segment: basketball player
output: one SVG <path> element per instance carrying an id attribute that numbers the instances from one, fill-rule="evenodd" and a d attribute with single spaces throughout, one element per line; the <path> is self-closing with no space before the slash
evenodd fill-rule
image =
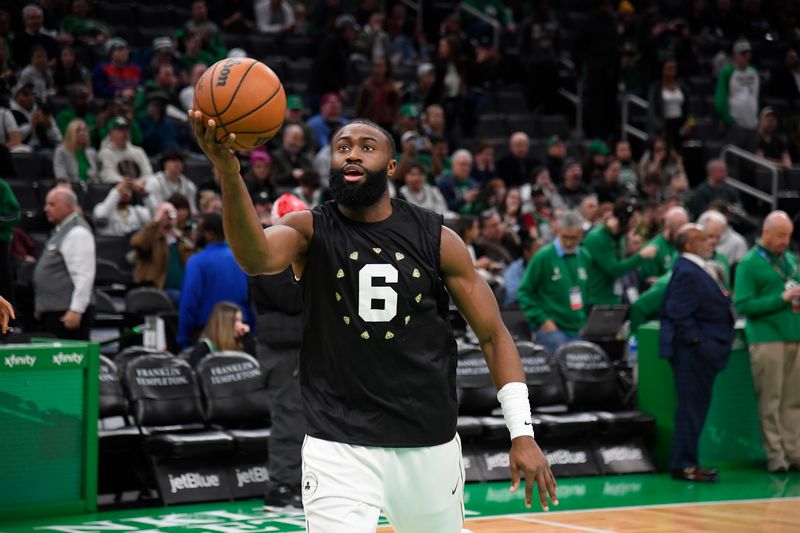
<path id="1" fill-rule="evenodd" d="M 331 192 L 335 200 L 311 210 L 289 214 L 263 231 L 240 174 L 239 163 L 230 151 L 235 135 L 216 143 L 214 121 L 203 124 L 202 114 L 190 112 L 198 142 L 219 172 L 223 196 L 226 234 L 239 264 L 249 274 L 278 274 L 291 265 L 304 294 L 304 325 L 300 380 L 308 429 L 302 452 L 303 465 L 302 494 L 308 529 L 312 532 L 357 533 L 374 531 L 382 510 L 397 532 L 458 533 L 463 525 L 464 472 L 459 438 L 456 433 L 457 405 L 455 377 L 457 361 L 456 344 L 447 319 L 448 291 L 479 338 L 511 436 L 510 466 L 513 492 L 520 484 L 520 471 L 525 474 L 525 503 L 529 508 L 536 483 L 542 508 L 548 510 L 547 495 L 557 505 L 555 479 L 533 436 L 527 385 L 517 350 L 500 317 L 494 295 L 475 270 L 465 246 L 456 234 L 442 225 L 442 216 L 389 197 L 386 180 L 396 170 L 395 148 L 390 134 L 370 121 L 358 119 L 345 124 L 331 137 Z"/>

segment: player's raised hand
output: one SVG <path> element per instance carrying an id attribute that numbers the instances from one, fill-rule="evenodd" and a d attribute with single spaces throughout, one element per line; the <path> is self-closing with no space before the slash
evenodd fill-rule
<path id="1" fill-rule="evenodd" d="M 547 501 L 548 495 L 554 506 L 559 504 L 556 492 L 557 486 L 556 481 L 544 456 L 534 439 L 529 436 L 521 436 L 512 440 L 512 445 L 510 453 L 510 467 L 512 479 L 511 492 L 518 490 L 520 482 L 520 471 L 525 473 L 525 504 L 527 508 L 531 508 L 534 485 L 537 485 L 541 507 L 545 512 L 550 509 Z"/>
<path id="2" fill-rule="evenodd" d="M 212 163 L 223 176 L 228 175 L 238 175 L 240 171 L 240 163 L 231 150 L 235 140 L 235 134 L 230 133 L 220 142 L 216 141 L 216 124 L 214 120 L 210 119 L 204 124 L 203 114 L 199 111 L 189 110 L 189 117 L 198 144 L 203 151 Z"/>

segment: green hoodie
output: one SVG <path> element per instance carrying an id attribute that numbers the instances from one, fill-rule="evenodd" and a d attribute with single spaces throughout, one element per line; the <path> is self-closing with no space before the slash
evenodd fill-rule
<path id="1" fill-rule="evenodd" d="M 602 224 L 588 232 L 583 242 L 583 247 L 589 252 L 590 262 L 587 269 L 588 275 L 585 306 L 598 305 L 619 304 L 621 300 L 621 294 L 615 293 L 615 284 L 617 280 L 638 266 L 644 261 L 638 253 L 626 259 L 621 259 L 620 241 L 613 236 L 606 226 Z"/>
<path id="2" fill-rule="evenodd" d="M 651 277 L 659 277 L 670 271 L 675 260 L 679 255 L 673 244 L 667 241 L 662 232 L 647 244 L 652 244 L 657 248 L 657 252 L 653 260 L 646 261 L 641 265 L 640 272 L 643 279 Z"/>
<path id="3" fill-rule="evenodd" d="M 779 258 L 757 245 L 743 257 L 736 270 L 734 304 L 738 312 L 746 316 L 745 333 L 749 344 L 757 343 L 789 341 L 800 341 L 800 313 L 793 313 L 791 302 L 785 302 L 782 297 L 787 280 L 800 281 L 797 259 L 788 250 Z"/>
<path id="4" fill-rule="evenodd" d="M 551 319 L 561 330 L 568 334 L 575 335 L 582 328 L 586 320 L 586 307 L 585 303 L 588 257 L 587 252 L 582 248 L 575 254 L 560 256 L 555 242 L 540 249 L 529 262 L 519 286 L 518 293 L 519 304 L 528 319 L 532 329 L 537 330 L 547 319 Z M 576 286 L 580 289 L 584 304 L 581 309 L 572 309 L 570 298 L 570 289 Z"/>

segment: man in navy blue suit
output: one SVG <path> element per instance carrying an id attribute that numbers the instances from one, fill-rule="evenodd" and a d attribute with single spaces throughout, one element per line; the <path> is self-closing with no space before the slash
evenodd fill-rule
<path id="1" fill-rule="evenodd" d="M 713 252 L 702 227 L 695 224 L 687 224 L 681 228 L 675 240 L 676 249 L 682 254 L 674 264 L 673 273 L 666 291 L 661 311 L 660 355 L 669 359 L 674 373 L 677 401 L 674 442 L 671 466 L 673 478 L 691 481 L 716 481 L 717 470 L 701 468 L 698 463 L 698 442 L 711 400 L 714 380 L 727 364 L 734 335 L 734 320 L 729 296 L 715 270 L 705 263 Z"/>

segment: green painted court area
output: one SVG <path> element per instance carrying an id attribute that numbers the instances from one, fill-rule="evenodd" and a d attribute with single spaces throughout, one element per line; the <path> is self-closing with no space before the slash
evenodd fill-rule
<path id="1" fill-rule="evenodd" d="M 703 484 L 674 481 L 665 474 L 635 475 L 564 479 L 559 482 L 559 506 L 553 510 L 562 511 L 627 507 L 679 503 L 714 502 L 758 499 L 800 497 L 800 473 L 769 474 L 758 468 L 741 467 L 736 469 L 724 469 L 720 475 L 720 481 L 714 484 Z M 10 522 L 3 522 L 0 516 L 0 533 L 45 532 L 82 533 L 113 531 L 117 532 L 166 533 L 182 531 L 232 533 L 305 532 L 303 515 L 288 515 L 264 512 L 258 500 L 235 501 L 168 507 L 145 508 Z M 467 484 L 465 498 L 467 518 L 528 513 L 523 504 L 522 492 L 511 494 L 506 483 Z"/>

